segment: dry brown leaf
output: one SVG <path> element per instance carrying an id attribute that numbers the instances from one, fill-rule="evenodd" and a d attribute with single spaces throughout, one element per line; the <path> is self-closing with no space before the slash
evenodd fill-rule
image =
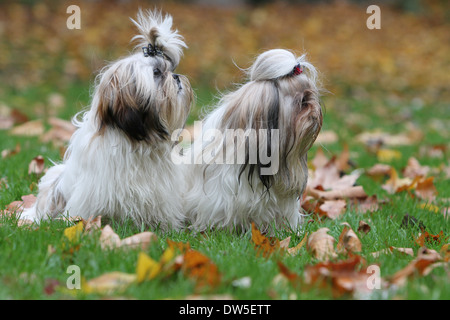
<path id="1" fill-rule="evenodd" d="M 312 164 L 316 170 L 325 166 L 329 161 L 329 159 L 325 156 L 322 148 L 318 148 L 315 155 L 314 159 L 312 160 Z"/>
<path id="2" fill-rule="evenodd" d="M 399 285 L 400 286 L 404 285 L 409 278 L 415 275 L 423 276 L 427 274 L 429 269 L 427 268 L 431 265 L 442 259 L 442 258 L 436 251 L 427 249 L 425 248 L 421 248 L 418 253 L 417 257 L 412 261 L 408 265 L 402 269 L 396 272 L 389 280 L 391 284 Z"/>
<path id="3" fill-rule="evenodd" d="M 441 241 L 446 241 L 448 237 L 444 237 L 443 231 L 442 230 L 438 233 L 440 234 L 435 235 L 431 234 L 426 231 L 425 232 L 420 234 L 418 238 L 415 239 L 415 241 L 420 247 L 424 247 L 428 244 L 426 243 L 433 243 L 433 242 L 437 243 L 441 243 Z"/>
<path id="4" fill-rule="evenodd" d="M 388 193 L 393 194 L 399 191 L 400 189 L 404 188 L 408 188 L 412 185 L 413 180 L 409 178 L 402 178 L 404 179 L 399 178 L 397 171 L 393 168 L 391 168 L 390 173 L 390 178 L 386 181 L 384 185 L 382 185 L 382 188 L 388 192 Z"/>
<path id="5" fill-rule="evenodd" d="M 433 202 L 435 200 L 438 193 L 433 181 L 434 181 L 434 177 L 431 177 L 418 181 L 416 186 L 415 189 L 415 195 L 421 199 L 425 200 L 429 202 Z"/>
<path id="6" fill-rule="evenodd" d="M 39 136 L 43 134 L 44 132 L 44 127 L 42 121 L 43 120 L 32 120 L 15 127 L 11 129 L 9 133 L 12 135 L 23 136 Z"/>
<path id="7" fill-rule="evenodd" d="M 87 233 L 91 233 L 97 230 L 100 230 L 101 228 L 101 216 L 95 216 L 97 217 L 92 217 L 87 220 L 82 219 L 79 221 L 82 221 L 84 226 L 84 232 Z"/>
<path id="8" fill-rule="evenodd" d="M 181 269 L 189 278 L 193 278 L 196 282 L 197 289 L 206 286 L 213 287 L 217 286 L 220 282 L 221 276 L 216 265 L 206 256 L 198 251 L 192 249 L 187 251 L 184 255 L 183 263 Z"/>
<path id="9" fill-rule="evenodd" d="M 424 177 L 429 173 L 430 169 L 428 166 L 421 166 L 419 162 L 416 158 L 412 157 L 408 159 L 407 165 L 403 171 L 403 176 L 406 177 L 414 179 L 414 178 L 419 177 Z"/>
<path id="10" fill-rule="evenodd" d="M 307 243 L 307 248 L 312 254 L 316 258 L 321 261 L 326 261 L 338 257 L 334 249 L 334 244 L 335 240 L 332 236 L 328 234 L 329 228 L 320 228 L 309 236 Z"/>
<path id="11" fill-rule="evenodd" d="M 102 230 L 100 237 L 100 242 L 102 249 L 126 248 L 131 249 L 136 248 L 140 248 L 144 251 L 150 244 L 150 243 L 157 240 L 157 238 L 155 234 L 151 232 L 143 232 L 126 238 L 122 240 L 120 238 L 113 230 L 108 224 Z"/>
<path id="12" fill-rule="evenodd" d="M 257 249 L 257 254 L 261 254 L 262 256 L 266 257 L 270 256 L 273 252 L 279 249 L 280 249 L 280 242 L 278 239 L 271 237 L 267 237 L 262 234 L 256 227 L 254 223 L 252 223 L 252 240 L 255 246 L 256 251 Z"/>
<path id="13" fill-rule="evenodd" d="M 25 209 L 31 208 L 36 201 L 37 197 L 32 194 L 28 195 L 21 196 L 22 200 L 23 201 L 14 201 L 7 206 L 5 211 L 4 212 L 4 213 L 9 214 L 18 214 L 22 213 Z"/>
<path id="14" fill-rule="evenodd" d="M 32 160 L 29 165 L 28 172 L 28 174 L 35 174 L 39 175 L 43 173 L 44 171 L 45 163 L 44 158 L 40 155 L 39 155 L 32 159 Z"/>
<path id="15" fill-rule="evenodd" d="M 21 151 L 21 147 L 20 143 L 17 143 L 14 149 L 6 149 L 2 150 L 1 155 L 3 159 L 17 154 Z"/>
<path id="16" fill-rule="evenodd" d="M 365 192 L 362 186 L 353 186 L 355 187 L 350 187 L 346 189 L 327 191 L 323 191 L 306 187 L 306 194 L 313 197 L 313 198 L 327 200 L 341 199 L 352 198 L 365 198 L 368 196 Z"/>
<path id="17" fill-rule="evenodd" d="M 82 285 L 83 292 L 89 294 L 93 293 L 109 295 L 110 294 L 125 290 L 128 286 L 136 281 L 136 274 L 129 274 L 121 272 L 111 272 L 102 275 L 96 278 L 90 280 Z"/>
<path id="18" fill-rule="evenodd" d="M 356 234 L 353 230 L 348 223 L 345 222 L 340 225 L 344 225 L 344 227 L 339 238 L 337 246 L 337 251 L 341 253 L 354 253 L 361 252 L 362 250 L 362 246 L 361 242 Z"/>
<path id="19" fill-rule="evenodd" d="M 356 198 L 352 199 L 351 204 L 351 208 L 359 213 L 374 212 L 378 210 L 382 201 L 379 201 L 376 195 L 375 195 L 365 198 Z"/>
<path id="20" fill-rule="evenodd" d="M 376 164 L 366 171 L 366 174 L 376 179 L 382 177 L 390 175 L 391 169 L 393 168 L 389 165 L 385 164 L 378 164 L 380 163 Z"/>
<path id="21" fill-rule="evenodd" d="M 359 225 L 357 231 L 362 233 L 364 234 L 368 234 L 366 233 L 370 232 L 371 228 L 369 224 L 362 220 L 359 223 Z"/>
<path id="22" fill-rule="evenodd" d="M 329 144 L 334 143 L 338 141 L 338 135 L 333 131 L 329 130 L 325 130 L 320 132 L 315 142 L 317 144 Z"/>
<path id="23" fill-rule="evenodd" d="M 414 252 L 412 248 L 400 248 L 392 246 L 391 246 L 388 248 L 382 249 L 382 250 L 371 253 L 371 254 L 374 258 L 378 258 L 381 255 L 386 254 L 392 254 L 395 252 L 397 252 L 405 254 L 412 256 L 414 256 Z"/>
<path id="24" fill-rule="evenodd" d="M 370 290 L 367 284 L 371 273 L 367 272 L 367 269 L 362 267 L 365 265 L 365 260 L 359 256 L 355 255 L 343 261 L 333 262 L 324 262 L 314 265 L 305 267 L 304 274 L 304 281 L 307 286 L 322 288 L 329 288 L 330 286 L 334 297 L 337 298 L 347 294 L 359 295 L 358 294 L 370 293 Z"/>
<path id="25" fill-rule="evenodd" d="M 319 206 L 319 209 L 329 218 L 333 220 L 337 218 L 345 212 L 346 206 L 346 201 L 344 200 L 325 200 L 323 204 Z"/>
<path id="26" fill-rule="evenodd" d="M 308 237 L 308 233 L 305 233 L 305 235 L 301 241 L 294 247 L 290 248 L 287 249 L 288 253 L 293 256 L 296 255 L 298 255 L 302 247 L 306 244 Z"/>

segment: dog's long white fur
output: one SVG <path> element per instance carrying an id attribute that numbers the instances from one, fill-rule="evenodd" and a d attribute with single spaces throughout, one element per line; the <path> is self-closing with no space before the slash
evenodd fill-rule
<path id="1" fill-rule="evenodd" d="M 138 100 L 148 102 L 150 106 L 142 106 L 142 113 L 150 112 L 169 134 L 174 128 L 183 127 L 190 107 L 192 96 L 190 85 L 185 78 L 181 79 L 182 90 L 178 87 L 172 72 L 178 64 L 185 45 L 177 31 L 171 31 L 172 19 L 169 15 L 162 17 L 160 13 L 139 11 L 136 23 L 140 34 L 134 38 L 141 40 L 141 46 L 153 40 L 171 60 L 169 61 L 160 57 L 145 57 L 139 47 L 137 52 L 106 66 L 97 78 L 97 83 L 89 110 L 83 113 L 80 119 L 74 118 L 74 123 L 78 128 L 71 138 L 63 163 L 52 166 L 39 182 L 39 191 L 35 205 L 23 212 L 22 218 L 36 220 L 53 218 L 61 214 L 86 218 L 99 215 L 121 219 L 130 218 L 138 224 L 157 225 L 164 229 L 173 228 L 178 229 L 182 227 L 185 219 L 184 211 L 179 197 L 185 190 L 180 166 L 175 165 L 170 159 L 173 142 L 167 139 L 159 139 L 156 133 L 152 139 L 145 141 L 133 141 L 126 133 L 116 126 L 109 126 L 102 121 L 102 103 L 115 103 L 121 92 L 132 86 L 136 97 L 126 96 L 136 108 L 137 112 L 141 112 Z M 164 75 L 158 80 L 153 72 L 157 66 Z M 104 115 L 115 114 L 116 110 L 105 110 Z M 154 128 L 145 128 L 151 135 Z M 122 105 L 120 112 L 127 113 Z M 109 120 L 119 123 L 122 119 Z M 106 97 L 106 92 L 114 92 Z"/>
<path id="2" fill-rule="evenodd" d="M 202 122 L 202 136 L 195 139 L 186 156 L 191 158 L 185 170 L 188 191 L 185 196 L 187 214 L 192 228 L 196 230 L 204 230 L 210 227 L 247 230 L 252 222 L 265 230 L 272 227 L 288 227 L 296 229 L 302 221 L 302 217 L 299 198 L 305 189 L 308 175 L 307 168 L 307 152 L 315 140 L 322 124 L 322 114 L 318 96 L 317 73 L 313 65 L 306 60 L 306 56 L 296 57 L 289 50 L 275 49 L 262 53 L 247 71 L 248 81 L 236 90 L 224 95 L 217 105 Z M 249 176 L 250 165 L 244 168 L 239 164 L 205 163 L 202 159 L 206 153 L 211 153 L 210 140 L 203 135 L 211 129 L 223 132 L 228 129 L 244 129 L 267 128 L 270 122 L 279 129 L 279 140 L 275 147 L 279 149 L 280 165 L 279 171 L 269 178 L 272 182 L 268 189 L 256 172 Z M 302 75 L 292 75 L 293 68 L 299 64 L 303 69 Z M 218 146 L 227 144 L 224 140 L 219 140 Z"/>

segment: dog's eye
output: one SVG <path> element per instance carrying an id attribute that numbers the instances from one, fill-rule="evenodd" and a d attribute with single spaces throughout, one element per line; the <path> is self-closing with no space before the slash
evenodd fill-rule
<path id="1" fill-rule="evenodd" d="M 162 73 L 160 69 L 159 68 L 155 68 L 153 71 L 154 77 L 158 77 L 161 76 Z"/>

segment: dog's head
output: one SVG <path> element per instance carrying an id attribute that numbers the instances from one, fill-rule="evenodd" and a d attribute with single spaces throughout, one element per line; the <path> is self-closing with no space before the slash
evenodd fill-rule
<path id="1" fill-rule="evenodd" d="M 137 21 L 132 20 L 139 30 L 140 34 L 132 38 L 140 41 L 138 51 L 105 67 L 98 77 L 93 103 L 96 108 L 96 114 L 100 136 L 109 129 L 122 131 L 133 143 L 140 142 L 155 143 L 159 141 L 169 140 L 172 132 L 176 129 L 183 128 L 193 100 L 193 93 L 189 82 L 185 76 L 174 73 L 182 54 L 182 50 L 186 46 L 178 32 L 171 30 L 172 24 L 172 18 L 167 15 L 163 18 L 160 13 L 139 11 Z"/>
<path id="2" fill-rule="evenodd" d="M 257 149 L 257 154 L 253 163 L 249 162 L 251 155 L 246 154 L 246 160 L 241 169 L 241 174 L 246 171 L 250 182 L 255 171 L 267 190 L 274 184 L 278 185 L 286 191 L 302 192 L 307 179 L 306 155 L 316 139 L 322 126 L 323 117 L 319 97 L 319 90 L 316 83 L 317 73 L 314 67 L 306 61 L 305 56 L 295 57 L 289 50 L 275 49 L 262 53 L 248 70 L 249 81 L 243 85 L 236 91 L 224 97 L 222 103 L 227 105 L 222 121 L 222 128 L 243 129 L 243 130 L 254 129 L 260 132 L 255 146 L 248 145 L 246 152 Z M 260 157 L 264 155 L 272 156 L 271 163 L 264 162 Z M 278 161 L 277 165 L 273 167 L 273 161 Z"/>

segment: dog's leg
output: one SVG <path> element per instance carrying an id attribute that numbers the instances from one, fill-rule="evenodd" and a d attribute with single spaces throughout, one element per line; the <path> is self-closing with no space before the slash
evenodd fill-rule
<path id="1" fill-rule="evenodd" d="M 59 187 L 59 183 L 62 178 L 65 166 L 66 165 L 61 164 L 50 168 L 38 184 L 39 192 L 36 202 L 32 207 L 23 211 L 20 218 L 22 219 L 26 219 L 38 222 L 43 219 L 53 218 L 64 211 L 66 202 L 62 193 Z"/>

